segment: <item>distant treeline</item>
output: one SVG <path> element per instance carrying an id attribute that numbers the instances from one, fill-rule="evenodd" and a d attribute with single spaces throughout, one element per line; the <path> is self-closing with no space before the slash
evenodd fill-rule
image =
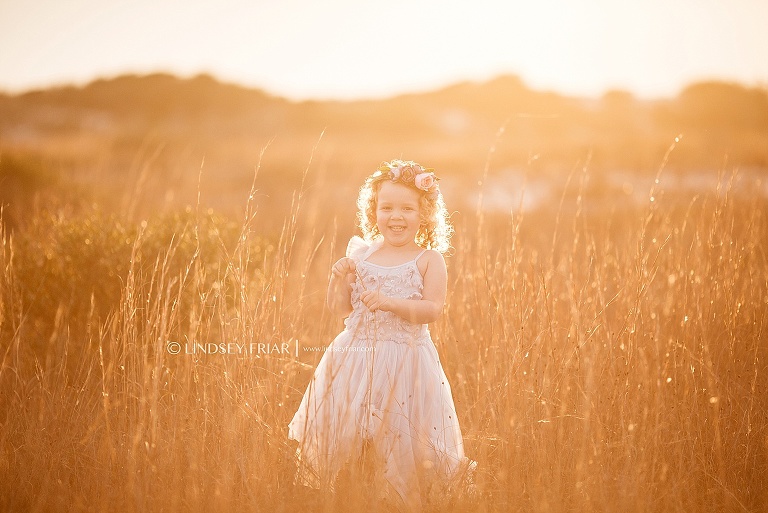
<path id="1" fill-rule="evenodd" d="M 485 83 L 460 83 L 433 92 L 405 95 L 374 101 L 291 101 L 201 75 L 184 80 L 164 73 L 144 76 L 129 75 L 95 81 L 83 87 L 59 87 L 13 95 L 0 95 L 0 202 L 8 204 L 56 182 L 130 203 L 126 191 L 139 191 L 149 205 L 192 198 L 203 165 L 202 187 L 219 205 L 241 200 L 265 146 L 260 186 L 277 202 L 277 191 L 297 188 L 314 147 L 323 172 L 317 181 L 339 183 L 342 178 L 354 176 L 354 182 L 386 158 L 414 158 L 440 170 L 441 175 L 476 184 L 491 150 L 494 146 L 490 174 L 514 170 L 560 177 L 588 159 L 592 174 L 614 173 L 654 174 L 670 145 L 680 133 L 684 137 L 667 163 L 672 173 L 715 171 L 731 165 L 758 171 L 768 169 L 768 90 L 730 83 L 706 82 L 688 86 L 672 99 L 642 100 L 625 91 L 611 91 L 598 98 L 577 98 L 529 89 L 517 76 L 503 76 Z"/>

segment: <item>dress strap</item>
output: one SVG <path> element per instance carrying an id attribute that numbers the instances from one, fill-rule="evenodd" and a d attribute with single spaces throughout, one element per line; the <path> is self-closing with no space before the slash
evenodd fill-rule
<path id="1" fill-rule="evenodd" d="M 428 249 L 423 249 L 414 259 L 413 261 L 416 262 L 427 250 Z"/>

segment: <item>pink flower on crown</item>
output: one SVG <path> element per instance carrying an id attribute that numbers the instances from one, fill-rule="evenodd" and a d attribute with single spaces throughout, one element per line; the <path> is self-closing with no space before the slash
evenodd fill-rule
<path id="1" fill-rule="evenodd" d="M 416 175 L 419 170 L 417 172 L 417 166 L 410 164 L 408 164 L 402 167 L 402 171 L 400 176 L 402 181 L 406 183 L 409 183 L 413 181 Z"/>
<path id="2" fill-rule="evenodd" d="M 426 196 L 431 199 L 435 199 L 438 194 L 437 178 L 432 168 L 425 168 L 419 164 L 413 161 L 404 161 L 396 159 L 389 162 L 383 162 L 376 172 L 373 176 L 380 176 L 384 173 L 387 173 L 389 179 L 408 184 L 413 184 L 413 186 L 427 193 Z"/>
<path id="3" fill-rule="evenodd" d="M 424 172 L 417 174 L 414 178 L 414 185 L 418 188 L 428 192 L 432 188 L 435 183 L 435 177 L 433 173 L 429 172 Z"/>

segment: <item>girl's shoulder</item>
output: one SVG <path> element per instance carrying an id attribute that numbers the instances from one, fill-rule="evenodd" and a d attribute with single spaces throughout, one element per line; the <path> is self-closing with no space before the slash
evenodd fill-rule
<path id="1" fill-rule="evenodd" d="M 435 269 L 435 268 L 445 270 L 446 266 L 445 260 L 443 254 L 433 249 L 427 249 L 419 256 L 416 262 L 420 272 L 423 277 L 430 268 Z"/>

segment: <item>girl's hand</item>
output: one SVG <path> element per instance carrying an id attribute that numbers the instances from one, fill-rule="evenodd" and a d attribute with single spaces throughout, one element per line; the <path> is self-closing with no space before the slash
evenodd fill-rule
<path id="1" fill-rule="evenodd" d="M 343 278 L 352 273 L 355 273 L 356 269 L 356 265 L 352 259 L 348 257 L 341 257 L 332 267 L 332 272 L 335 277 Z"/>
<path id="2" fill-rule="evenodd" d="M 360 299 L 370 311 L 381 310 L 387 310 L 391 302 L 391 298 L 381 293 L 377 290 L 366 290 L 361 293 Z"/>

